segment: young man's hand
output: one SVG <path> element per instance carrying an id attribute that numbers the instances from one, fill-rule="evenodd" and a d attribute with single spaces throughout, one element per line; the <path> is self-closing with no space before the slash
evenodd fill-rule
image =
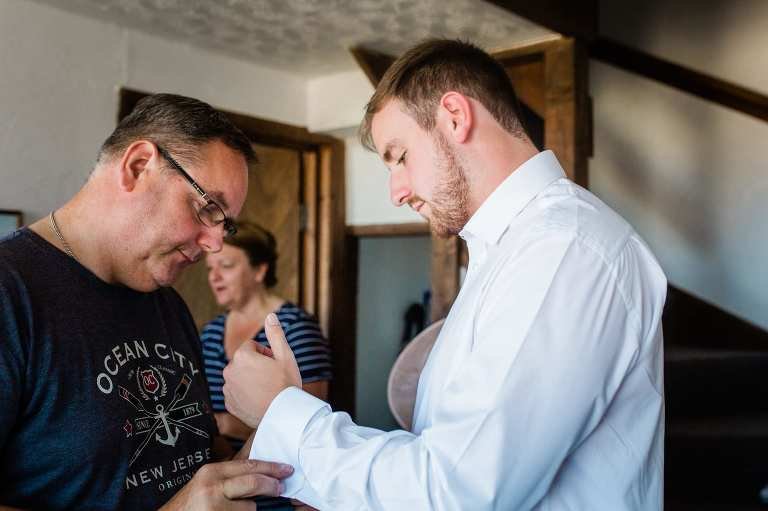
<path id="1" fill-rule="evenodd" d="M 252 428 L 257 428 L 274 398 L 286 388 L 293 386 L 301 388 L 301 378 L 297 364 L 276 315 L 272 313 L 266 317 L 265 330 L 272 351 L 254 342 L 242 343 L 223 372 L 225 383 L 223 390 L 227 410 Z"/>

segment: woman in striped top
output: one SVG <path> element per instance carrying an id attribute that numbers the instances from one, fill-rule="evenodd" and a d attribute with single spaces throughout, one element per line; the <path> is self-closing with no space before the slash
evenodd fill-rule
<path id="1" fill-rule="evenodd" d="M 222 371 L 238 347 L 249 339 L 269 347 L 263 326 L 266 314 L 276 312 L 298 364 L 303 382 L 303 390 L 325 400 L 331 375 L 331 363 L 329 346 L 315 318 L 308 312 L 269 291 L 277 283 L 275 267 L 277 256 L 275 239 L 272 234 L 255 224 L 241 223 L 235 236 L 226 240 L 220 252 L 207 254 L 206 260 L 209 283 L 218 304 L 226 308 L 227 312 L 218 316 L 205 325 L 201 334 L 205 370 L 210 392 L 212 406 L 220 433 L 229 439 L 236 452 L 253 431 L 238 419 L 226 411 L 222 389 L 224 383 Z M 259 501 L 259 509 L 267 509 L 263 502 Z"/>

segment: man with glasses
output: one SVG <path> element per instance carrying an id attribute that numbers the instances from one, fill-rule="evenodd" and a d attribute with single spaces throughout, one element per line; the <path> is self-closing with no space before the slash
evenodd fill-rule
<path id="1" fill-rule="evenodd" d="M 226 117 L 203 102 L 167 93 L 144 98 L 102 145 L 96 164 L 85 185 L 71 200 L 42 219 L 0 240 L 0 505 L 24 509 L 172 509 L 221 508 L 230 505 L 255 506 L 245 499 L 258 494 L 277 495 L 292 467 L 243 459 L 216 463 L 212 451 L 216 430 L 208 396 L 198 334 L 188 310 L 171 286 L 184 268 L 221 247 L 224 236 L 234 234 L 233 220 L 246 200 L 248 162 L 255 158 L 248 139 Z"/>

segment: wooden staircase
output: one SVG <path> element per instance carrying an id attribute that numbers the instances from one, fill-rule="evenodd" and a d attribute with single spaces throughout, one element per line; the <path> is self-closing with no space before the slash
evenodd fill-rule
<path id="1" fill-rule="evenodd" d="M 679 289 L 670 286 L 664 313 L 665 355 L 666 437 L 665 448 L 665 510 L 709 510 L 739 511 L 768 509 L 768 504 L 762 504 L 760 492 L 768 483 L 768 332 L 733 316 Z"/>

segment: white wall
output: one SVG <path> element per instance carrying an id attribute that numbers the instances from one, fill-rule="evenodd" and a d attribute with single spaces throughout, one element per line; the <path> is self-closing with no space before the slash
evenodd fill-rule
<path id="1" fill-rule="evenodd" d="M 221 108 L 298 125 L 306 125 L 306 83 L 288 74 L 159 38 L 149 36 L 24 0 L 0 0 L 0 209 L 21 209 L 28 223 L 62 204 L 79 189 L 90 171 L 99 146 L 114 127 L 118 105 L 117 89 L 122 86 L 153 92 L 174 92 L 201 98 Z"/>
<path id="2" fill-rule="evenodd" d="M 768 123 L 710 103 L 668 87 L 593 61 L 590 68 L 591 92 L 594 102 L 595 155 L 590 164 L 590 188 L 627 218 L 652 246 L 671 282 L 758 325 L 768 329 L 768 221 L 768 155 L 764 149 L 768 140 Z M 720 1 L 682 0 L 675 2 L 655 0 L 635 4 L 632 10 L 620 2 L 601 1 L 601 30 L 604 34 L 651 53 L 768 94 L 768 2 L 761 0 Z"/>
<path id="3" fill-rule="evenodd" d="M 407 206 L 395 207 L 390 200 L 389 181 L 389 171 L 376 153 L 366 150 L 360 143 L 357 137 L 356 127 L 343 133 L 346 149 L 346 216 L 348 225 L 387 224 L 424 222 L 423 218 Z"/>
<path id="4" fill-rule="evenodd" d="M 307 84 L 307 126 L 310 131 L 330 131 L 358 126 L 363 116 L 365 106 L 373 93 L 375 89 L 361 70 L 356 70 L 310 79 Z"/>
<path id="5" fill-rule="evenodd" d="M 346 148 L 346 216 L 348 225 L 385 224 L 423 222 L 423 218 L 407 207 L 395 208 L 389 200 L 388 170 L 376 154 L 365 149 L 358 140 L 357 132 L 367 103 L 374 91 L 373 87 L 362 71 L 357 70 L 313 79 L 308 82 L 307 95 L 308 130 L 325 132 L 344 140 Z"/>
<path id="6" fill-rule="evenodd" d="M 414 302 L 421 303 L 423 291 L 429 290 L 431 241 L 428 236 L 412 237 L 366 238 L 360 239 L 359 256 L 359 282 L 357 306 L 356 358 L 357 362 L 356 389 L 356 419 L 361 425 L 387 430 L 395 429 L 397 425 L 390 413 L 386 395 L 386 388 L 389 372 L 399 353 L 404 324 L 404 314 L 408 306 Z"/>

